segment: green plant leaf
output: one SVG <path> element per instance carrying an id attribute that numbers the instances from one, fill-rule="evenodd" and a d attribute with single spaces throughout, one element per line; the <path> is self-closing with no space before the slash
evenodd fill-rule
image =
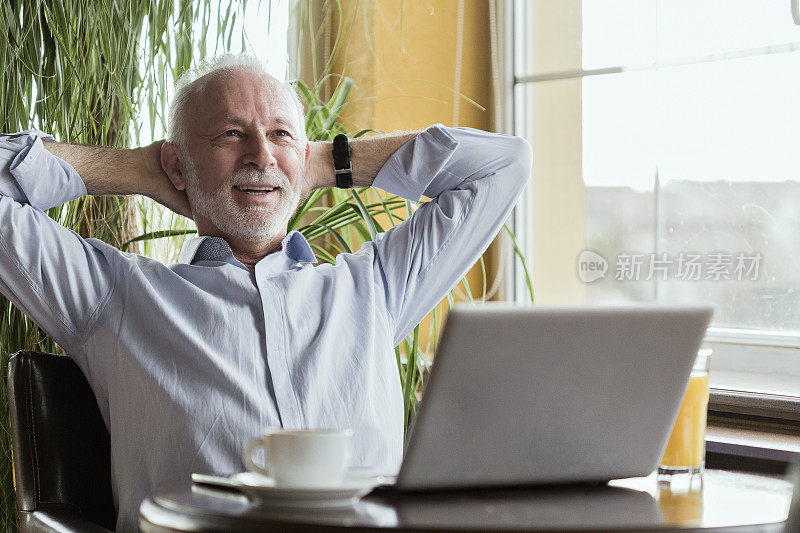
<path id="1" fill-rule="evenodd" d="M 341 235 L 341 234 L 332 228 L 324 224 L 312 224 L 307 226 L 302 229 L 318 227 L 322 228 L 335 238 L 340 245 L 342 249 L 343 253 L 353 253 L 350 247 Z"/>
<path id="2" fill-rule="evenodd" d="M 188 229 L 172 229 L 168 230 L 161 230 L 149 232 L 138 236 L 124 242 L 121 248 L 124 252 L 130 244 L 141 241 L 158 239 L 167 237 L 171 237 L 192 234 L 196 234 L 198 230 Z"/>

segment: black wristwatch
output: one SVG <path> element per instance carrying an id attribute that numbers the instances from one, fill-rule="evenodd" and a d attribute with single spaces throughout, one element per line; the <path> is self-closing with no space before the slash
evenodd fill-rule
<path id="1" fill-rule="evenodd" d="M 342 134 L 337 134 L 333 140 L 333 149 L 334 167 L 336 179 L 336 188 L 350 188 L 353 186 L 352 179 L 351 154 L 349 141 L 346 135 Z"/>

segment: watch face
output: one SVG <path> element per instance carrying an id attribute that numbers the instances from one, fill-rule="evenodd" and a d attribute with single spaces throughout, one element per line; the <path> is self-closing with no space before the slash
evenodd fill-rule
<path id="1" fill-rule="evenodd" d="M 348 170 L 351 168 L 350 157 L 350 149 L 347 136 L 343 134 L 339 134 L 333 138 L 333 148 L 332 152 L 334 157 L 334 166 L 335 170 Z"/>

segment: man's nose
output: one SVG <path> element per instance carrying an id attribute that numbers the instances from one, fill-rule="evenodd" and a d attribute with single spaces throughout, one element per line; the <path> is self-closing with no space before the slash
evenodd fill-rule
<path id="1" fill-rule="evenodd" d="M 257 136 L 251 136 L 247 146 L 247 150 L 243 159 L 244 165 L 252 165 L 260 169 L 264 169 L 268 167 L 276 165 L 277 162 L 273 154 L 269 141 L 264 137 L 259 135 Z"/>

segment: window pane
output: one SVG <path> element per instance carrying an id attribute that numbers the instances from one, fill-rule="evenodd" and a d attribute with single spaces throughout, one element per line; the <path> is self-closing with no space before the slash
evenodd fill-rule
<path id="1" fill-rule="evenodd" d="M 716 306 L 715 325 L 795 331 L 800 323 L 800 173 L 800 107 L 795 102 L 800 90 L 800 53 L 795 52 L 588 78 L 583 79 L 583 174 L 586 187 L 586 244 L 609 261 L 609 275 L 587 285 L 587 300 L 616 299 L 711 302 Z"/>
<path id="2" fill-rule="evenodd" d="M 659 122 L 658 75 L 654 70 L 618 74 L 587 77 L 582 80 L 583 132 L 583 153 L 584 181 L 587 186 L 620 186 L 652 191 L 654 183 L 658 149 L 658 128 L 654 127 Z"/>
<path id="3" fill-rule="evenodd" d="M 532 30 L 530 38 L 533 52 L 528 65 L 520 65 L 519 75 L 552 73 L 579 69 L 594 69 L 614 67 L 642 68 L 658 64 L 662 65 L 703 60 L 735 53 L 752 52 L 765 47 L 800 47 L 800 27 L 793 24 L 788 0 L 585 0 L 537 0 L 532 2 L 518 2 L 518 9 L 528 17 L 528 28 Z M 547 45 L 552 39 L 545 37 L 550 33 L 561 34 L 563 42 L 574 43 L 582 49 L 582 62 Z"/>
<path id="4" fill-rule="evenodd" d="M 703 282 L 680 282 L 673 280 L 663 285 L 662 297 L 681 299 L 709 299 L 717 304 L 715 324 L 768 329 L 796 330 L 800 321 L 800 271 L 798 263 L 800 248 L 798 205 L 800 188 L 800 162 L 797 157 L 800 140 L 800 109 L 795 102 L 800 90 L 800 53 L 794 52 L 661 70 L 659 74 L 662 113 L 659 170 L 662 177 L 661 212 L 663 249 L 673 255 L 692 249 L 706 253 L 707 269 L 719 258 L 718 272 L 705 273 Z M 748 276 L 741 269 L 746 266 L 754 269 Z M 723 252 L 725 256 L 711 257 L 714 252 Z"/>
<path id="5" fill-rule="evenodd" d="M 658 58 L 661 63 L 666 63 L 729 53 L 744 50 L 800 41 L 800 27 L 793 24 L 789 0 L 660 0 L 658 4 Z"/>
<path id="6" fill-rule="evenodd" d="M 592 69 L 617 66 L 650 65 L 656 61 L 657 45 L 657 0 L 602 0 L 600 1 L 585 1 L 582 5 L 582 29 L 583 69 Z"/>
<path id="7" fill-rule="evenodd" d="M 656 244 L 656 234 L 654 193 L 658 146 L 658 129 L 654 126 L 658 121 L 657 76 L 653 70 L 583 78 L 583 179 L 585 187 L 586 248 L 598 253 L 608 261 L 610 269 L 604 278 L 587 284 L 586 297 L 589 301 L 625 300 L 650 301 L 655 298 L 655 283 L 647 280 L 640 273 L 638 282 L 615 282 L 615 258 L 620 254 L 630 254 L 653 250 Z"/>
<path id="8" fill-rule="evenodd" d="M 797 233 L 800 217 L 797 202 L 800 197 L 800 184 L 796 181 L 770 182 L 670 180 L 660 192 L 661 213 L 660 250 L 666 253 L 671 271 L 658 286 L 659 299 L 674 301 L 708 301 L 715 305 L 714 325 L 722 326 L 795 331 L 800 323 L 800 266 L 797 261 L 800 248 Z M 692 256 L 700 256 L 699 265 L 691 273 L 687 263 Z M 682 258 L 685 275 L 678 276 L 679 262 Z"/>

